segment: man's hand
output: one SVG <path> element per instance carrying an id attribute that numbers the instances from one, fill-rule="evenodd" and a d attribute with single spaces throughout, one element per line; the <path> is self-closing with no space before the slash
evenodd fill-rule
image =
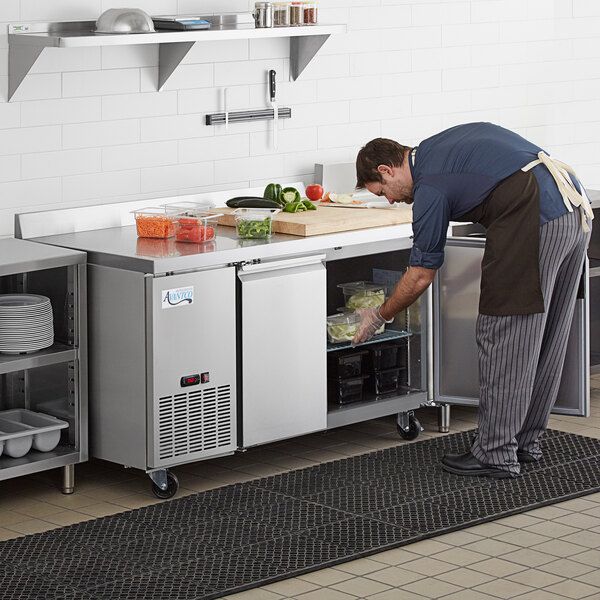
<path id="1" fill-rule="evenodd" d="M 379 307 L 367 307 L 363 308 L 358 308 L 355 312 L 359 314 L 361 319 L 358 331 L 352 341 L 352 344 L 356 344 L 367 341 L 372 338 L 375 333 L 386 321 L 381 316 L 379 312 Z"/>

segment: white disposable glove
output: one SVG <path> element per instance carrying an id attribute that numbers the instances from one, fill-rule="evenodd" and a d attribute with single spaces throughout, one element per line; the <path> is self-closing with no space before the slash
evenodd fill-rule
<path id="1" fill-rule="evenodd" d="M 356 309 L 355 312 L 359 314 L 361 319 L 358 331 L 352 341 L 352 344 L 356 344 L 367 341 L 372 338 L 376 331 L 387 322 L 391 322 L 393 320 L 387 321 L 381 316 L 379 309 L 380 307 L 366 307 Z"/>

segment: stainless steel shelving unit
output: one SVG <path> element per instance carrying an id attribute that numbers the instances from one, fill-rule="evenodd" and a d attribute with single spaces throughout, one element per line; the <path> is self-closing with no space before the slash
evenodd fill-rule
<path id="1" fill-rule="evenodd" d="M 55 341 L 51 347 L 31 354 L 0 354 L 0 409 L 23 408 L 54 415 L 70 422 L 58 446 L 51 452 L 31 451 L 21 458 L 0 456 L 0 481 L 59 467 L 63 467 L 62 492 L 69 493 L 74 492 L 74 464 L 88 460 L 87 407 L 87 373 L 86 254 L 80 251 L 44 246 L 23 240 L 8 238 L 0 240 L 0 293 L 13 293 L 26 292 L 47 295 L 53 304 Z"/>
<path id="2" fill-rule="evenodd" d="M 10 100 L 44 49 L 49 48 L 101 47 L 108 46 L 159 44 L 159 63 L 158 90 L 162 89 L 166 82 L 196 42 L 217 41 L 248 39 L 290 38 L 290 78 L 296 80 L 331 34 L 346 32 L 346 26 L 341 24 L 270 28 L 253 28 L 233 27 L 194 31 L 159 31 L 142 34 L 101 34 L 93 32 L 95 21 L 73 21 L 66 22 L 26 23 L 8 25 L 9 61 L 9 88 L 8 99 Z"/>

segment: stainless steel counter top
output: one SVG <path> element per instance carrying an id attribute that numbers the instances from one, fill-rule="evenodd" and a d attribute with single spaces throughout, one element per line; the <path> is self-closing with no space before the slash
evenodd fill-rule
<path id="1" fill-rule="evenodd" d="M 400 225 L 366 229 L 309 237 L 275 234 L 268 240 L 237 240 L 235 227 L 217 226 L 215 239 L 201 244 L 176 242 L 175 238 L 163 239 L 138 238 L 135 225 L 32 238 L 34 241 L 88 252 L 88 263 L 153 274 L 207 268 L 241 261 L 269 260 L 303 254 L 324 253 L 333 258 L 344 258 L 350 255 L 362 253 L 358 248 L 365 245 L 376 245 L 375 252 L 411 247 L 412 225 Z"/>

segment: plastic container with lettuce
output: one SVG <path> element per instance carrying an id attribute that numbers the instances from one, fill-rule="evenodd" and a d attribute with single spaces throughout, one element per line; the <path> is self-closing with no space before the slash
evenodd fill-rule
<path id="1" fill-rule="evenodd" d="M 373 307 L 379 307 L 386 301 L 386 289 L 384 285 L 366 281 L 357 281 L 346 283 L 338 284 L 338 287 L 342 289 L 344 294 L 346 310 L 353 311 L 358 308 Z M 382 333 L 386 325 L 382 325 L 374 334 Z"/>

